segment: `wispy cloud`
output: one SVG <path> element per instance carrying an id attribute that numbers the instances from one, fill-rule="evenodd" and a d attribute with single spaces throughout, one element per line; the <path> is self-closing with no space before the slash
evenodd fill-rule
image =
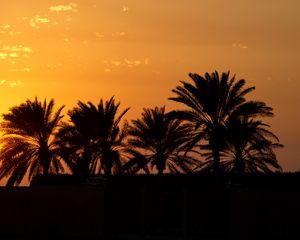
<path id="1" fill-rule="evenodd" d="M 239 43 L 234 43 L 233 42 L 232 47 L 237 48 L 244 49 L 248 49 L 249 48 L 248 45 L 243 44 Z"/>
<path id="2" fill-rule="evenodd" d="M 8 85 L 12 87 L 19 87 L 23 85 L 23 82 L 19 81 L 11 81 L 13 82 L 9 82 Z"/>
<path id="3" fill-rule="evenodd" d="M 113 61 L 111 62 L 114 66 L 118 67 L 117 66 L 121 65 L 121 62 L 119 61 Z"/>
<path id="4" fill-rule="evenodd" d="M 12 27 L 8 24 L 0 26 L 1 29 L 8 29 Z"/>
<path id="5" fill-rule="evenodd" d="M 106 65 L 105 72 L 109 72 L 113 70 L 114 69 L 121 67 L 129 67 L 127 68 L 137 67 L 143 65 L 148 65 L 149 63 L 149 58 L 147 57 L 143 59 L 128 59 L 126 58 L 122 60 L 114 60 L 110 61 L 106 60 L 102 62 Z M 109 71 L 106 70 L 109 69 Z"/>
<path id="6" fill-rule="evenodd" d="M 31 68 L 29 67 L 24 67 L 26 68 L 11 69 L 11 71 L 16 72 L 30 72 L 31 70 Z"/>
<path id="7" fill-rule="evenodd" d="M 40 25 L 46 23 L 50 23 L 50 19 L 43 17 L 38 16 L 40 15 L 35 15 L 35 16 L 31 18 L 29 23 L 30 27 L 35 28 L 40 28 Z"/>
<path id="8" fill-rule="evenodd" d="M 125 5 L 123 5 L 121 11 L 122 12 L 124 13 L 129 11 L 129 7 Z"/>
<path id="9" fill-rule="evenodd" d="M 9 53 L 0 52 L 0 59 L 2 59 L 2 60 L 7 58 L 8 54 Z"/>
<path id="10" fill-rule="evenodd" d="M 94 32 L 95 36 L 99 39 L 101 40 L 101 39 L 105 36 L 99 32 Z"/>
<path id="11" fill-rule="evenodd" d="M 143 61 L 137 60 L 131 60 L 125 59 L 124 61 L 128 67 L 131 67 L 140 65 L 142 62 Z"/>
<path id="12" fill-rule="evenodd" d="M 10 53 L 9 56 L 13 58 L 15 58 L 19 57 L 19 54 L 15 52 L 14 53 Z"/>
<path id="13" fill-rule="evenodd" d="M 112 36 L 117 37 L 122 37 L 126 35 L 127 34 L 123 31 L 119 31 L 121 32 L 116 32 L 112 34 Z"/>
<path id="14" fill-rule="evenodd" d="M 19 31 L 8 31 L 7 33 L 11 36 L 19 35 L 22 33 Z"/>
<path id="15" fill-rule="evenodd" d="M 6 86 L 15 87 L 19 87 L 23 85 L 24 83 L 21 81 L 12 81 L 0 80 L 0 86 Z"/>
<path id="16" fill-rule="evenodd" d="M 6 45 L 2 47 L 2 51 L 12 52 L 16 52 L 31 53 L 33 52 L 32 48 L 27 46 L 19 45 Z"/>
<path id="17" fill-rule="evenodd" d="M 11 36 L 18 35 L 22 33 L 18 31 L 14 31 L 11 29 L 11 25 L 5 24 L 7 25 L 4 25 L 0 26 L 0 34 L 7 34 Z"/>
<path id="18" fill-rule="evenodd" d="M 27 58 L 30 56 L 26 53 L 28 53 L 28 49 L 26 47 L 25 49 L 14 46 L 11 48 L 8 46 L 4 46 L 0 51 L 0 60 L 4 60 L 9 62 L 13 64 L 15 64 L 17 59 L 21 57 Z"/>
<path id="19" fill-rule="evenodd" d="M 71 3 L 73 2 L 70 3 L 65 5 L 60 5 L 50 6 L 49 8 L 49 12 L 55 12 L 57 13 L 62 12 L 73 11 L 73 12 L 77 11 L 77 6 L 79 6 L 75 3 Z"/>

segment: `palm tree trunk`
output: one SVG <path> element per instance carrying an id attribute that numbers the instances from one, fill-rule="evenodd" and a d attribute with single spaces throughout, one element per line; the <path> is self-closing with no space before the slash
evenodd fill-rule
<path id="1" fill-rule="evenodd" d="M 88 146 L 84 146 L 84 148 L 83 155 L 78 167 L 79 167 L 79 171 L 80 175 L 82 175 L 86 178 L 91 174 L 90 171 L 90 165 L 92 157 L 91 151 L 90 150 Z"/>
<path id="2" fill-rule="evenodd" d="M 163 168 L 159 168 L 158 171 L 158 175 L 161 175 L 159 176 L 163 175 L 164 168 L 163 170 Z"/>
<path id="3" fill-rule="evenodd" d="M 48 174 L 49 176 L 49 167 L 48 167 L 44 165 L 43 167 L 42 165 L 43 171 L 43 175 L 47 176 Z"/>
<path id="4" fill-rule="evenodd" d="M 112 161 L 109 157 L 109 155 L 104 155 L 103 157 L 102 164 L 103 162 L 104 174 L 106 177 L 110 177 L 112 174 Z"/>
<path id="5" fill-rule="evenodd" d="M 166 167 L 166 161 L 164 155 L 160 153 L 161 154 L 158 154 L 159 157 L 155 160 L 157 160 L 156 163 L 156 167 L 158 171 L 158 175 L 161 175 L 159 176 L 163 175 L 164 170 Z"/>
<path id="6" fill-rule="evenodd" d="M 106 177 L 110 177 L 112 174 L 112 167 L 111 166 L 107 166 L 107 164 L 104 168 L 105 174 Z"/>
<path id="7" fill-rule="evenodd" d="M 218 131 L 219 127 L 215 128 L 217 129 L 213 129 L 213 131 L 211 135 L 210 134 L 209 144 L 213 153 L 213 172 L 217 174 L 219 174 L 221 173 L 220 164 L 220 141 L 221 135 L 222 137 L 221 131 Z"/>
<path id="8" fill-rule="evenodd" d="M 41 164 L 43 171 L 43 175 L 49 175 L 49 170 L 50 166 L 51 158 L 50 156 L 46 156 L 46 153 L 45 155 L 41 160 Z"/>
<path id="9" fill-rule="evenodd" d="M 219 149 L 214 148 L 213 153 L 213 172 L 218 174 L 221 173 L 220 164 L 220 154 Z"/>
<path id="10" fill-rule="evenodd" d="M 239 148 L 237 151 L 236 158 L 234 162 L 234 172 L 238 174 L 240 174 L 244 173 L 244 162 L 241 151 L 240 150 Z"/>

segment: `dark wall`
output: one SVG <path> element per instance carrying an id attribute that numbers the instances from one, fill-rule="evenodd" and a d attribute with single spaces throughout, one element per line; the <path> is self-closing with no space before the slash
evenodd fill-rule
<path id="1" fill-rule="evenodd" d="M 93 187 L 48 187 L 16 187 L 14 188 L 0 187 L 0 236 L 23 237 L 49 236 L 55 238 L 66 236 L 73 237 L 90 237 L 101 236 L 103 229 L 104 195 L 102 189 Z"/>
<path id="2" fill-rule="evenodd" d="M 250 188 L 246 189 L 242 188 L 236 188 L 231 190 L 230 196 L 231 198 L 231 207 L 230 205 L 231 212 L 230 235 L 233 239 L 237 239 L 242 236 L 246 236 L 242 239 L 300 239 L 300 230 L 299 226 L 300 222 L 300 189 L 298 188 L 293 189 L 289 188 L 285 189 L 281 188 Z"/>
<path id="3" fill-rule="evenodd" d="M 191 178 L 182 179 L 176 177 L 162 178 L 144 178 L 116 178 L 108 183 L 106 197 L 108 203 L 105 219 L 111 219 L 108 225 L 114 227 L 110 230 L 114 236 L 119 236 L 131 234 L 150 237 L 165 236 L 175 236 L 184 239 L 289 239 L 296 236 L 300 237 L 299 231 L 300 215 L 300 188 L 294 183 L 293 187 L 281 185 L 273 186 L 266 183 L 245 184 L 241 185 L 226 183 L 222 180 L 215 179 L 209 182 L 204 177 L 201 181 Z"/>
<path id="4" fill-rule="evenodd" d="M 52 239 L 72 237 L 76 238 L 121 239 L 128 236 L 147 237 L 173 237 L 184 239 L 290 239 L 300 237 L 299 230 L 300 204 L 300 189 L 295 186 L 291 188 L 263 186 L 242 186 L 227 184 L 219 180 L 207 182 L 193 179 L 167 178 L 120 177 L 110 179 L 100 186 L 56 186 L 32 187 L 0 188 L 0 236 L 27 236 L 32 239 L 38 236 L 46 236 Z"/>

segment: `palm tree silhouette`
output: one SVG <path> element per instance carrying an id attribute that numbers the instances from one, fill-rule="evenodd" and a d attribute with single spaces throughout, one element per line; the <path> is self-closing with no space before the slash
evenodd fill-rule
<path id="1" fill-rule="evenodd" d="M 267 116 L 273 116 L 272 109 L 263 102 L 255 101 L 247 101 L 245 98 L 246 95 L 255 89 L 255 87 L 245 87 L 245 80 L 242 79 L 235 82 L 235 76 L 229 78 L 230 72 L 224 73 L 220 76 L 217 71 L 210 74 L 206 73 L 203 77 L 197 74 L 190 73 L 189 75 L 193 81 L 193 84 L 182 81 L 181 80 L 182 86 L 178 86 L 172 90 L 177 96 L 168 99 L 181 103 L 182 103 L 188 107 L 188 110 L 174 111 L 172 115 L 175 117 L 191 121 L 194 125 L 196 130 L 196 136 L 190 144 L 194 144 L 204 139 L 208 142 L 208 147 L 213 156 L 213 163 L 212 170 L 217 173 L 221 171 L 220 166 L 220 150 L 224 147 L 225 141 L 226 126 L 230 118 L 242 116 L 248 117 Z"/>
<path id="2" fill-rule="evenodd" d="M 3 121 L 0 126 L 0 130 L 2 131 L 1 146 L 2 144 L 0 159 L 1 164 L 0 169 L 0 178 L 9 177 L 6 185 L 16 185 L 20 184 L 28 170 L 29 181 L 31 181 L 32 177 L 38 174 L 42 174 L 46 175 L 52 172 L 56 172 L 63 171 L 63 166 L 57 154 L 58 150 L 58 146 L 53 142 L 53 135 L 56 131 L 59 123 L 62 117 L 61 113 L 63 106 L 54 112 L 54 101 L 52 98 L 48 104 L 46 100 L 42 103 L 36 97 L 34 101 L 28 100 L 26 102 L 11 108 L 9 113 L 3 115 Z"/>
<path id="3" fill-rule="evenodd" d="M 227 130 L 228 134 L 227 135 L 226 147 L 221 151 L 224 158 L 222 164 L 226 171 L 239 174 L 247 172 L 271 172 L 274 170 L 282 170 L 276 158 L 274 151 L 275 148 L 283 147 L 283 145 L 279 143 L 278 137 L 268 129 L 270 126 L 260 121 L 243 117 L 232 119 L 229 122 Z"/>
<path id="4" fill-rule="evenodd" d="M 157 108 L 151 109 L 144 109 L 141 119 L 133 120 L 133 126 L 130 126 L 128 131 L 129 135 L 128 142 L 131 147 L 130 153 L 133 155 L 132 159 L 127 162 L 124 167 L 128 169 L 132 168 L 136 170 L 143 169 L 148 173 L 150 173 L 149 164 L 157 169 L 159 175 L 162 175 L 165 170 L 167 169 L 172 172 L 188 172 L 197 165 L 198 161 L 192 157 L 187 155 L 187 150 L 194 151 L 188 148 L 186 144 L 191 137 L 191 132 L 190 125 L 179 120 L 170 118 L 167 112 L 165 114 L 165 107 Z"/>
<path id="5" fill-rule="evenodd" d="M 121 114 L 117 116 L 117 112 L 121 103 L 115 103 L 114 96 L 110 100 L 105 102 L 101 99 L 97 106 L 90 102 L 86 103 L 79 101 L 78 106 L 69 111 L 70 123 L 65 123 L 58 135 L 58 140 L 62 146 L 62 157 L 66 159 L 73 172 L 87 176 L 91 174 L 99 174 L 102 172 L 109 177 L 112 173 L 112 171 L 116 172 L 121 171 L 121 152 L 124 145 L 124 140 L 127 134 L 126 127 L 126 122 L 122 130 L 119 126 L 121 119 L 130 108 L 125 109 Z"/>

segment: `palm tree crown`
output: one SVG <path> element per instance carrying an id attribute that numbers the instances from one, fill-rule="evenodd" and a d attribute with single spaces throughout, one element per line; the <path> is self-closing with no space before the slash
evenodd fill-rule
<path id="1" fill-rule="evenodd" d="M 159 108 L 157 107 L 154 109 L 144 109 L 141 119 L 131 121 L 134 125 L 129 128 L 129 144 L 134 148 L 131 152 L 134 157 L 127 164 L 127 166 L 136 167 L 137 169 L 142 168 L 149 172 L 147 167 L 149 163 L 156 168 L 159 174 L 161 174 L 167 169 L 172 172 L 188 172 L 197 162 L 196 160 L 186 154 L 188 149 L 186 144 L 191 136 L 190 125 L 184 124 L 179 119 L 171 119 L 165 111 L 164 107 Z"/>
<path id="2" fill-rule="evenodd" d="M 274 148 L 284 147 L 279 142 L 278 137 L 269 130 L 269 126 L 261 121 L 245 118 L 241 118 L 237 119 L 233 119 L 229 122 L 227 132 L 228 130 L 226 146 L 222 152 L 224 159 L 222 164 L 226 171 L 240 174 L 247 172 L 270 172 L 274 170 L 278 170 L 281 171 L 281 168 L 277 161 L 276 155 L 274 152 Z"/>
<path id="3" fill-rule="evenodd" d="M 117 112 L 121 103 L 115 103 L 113 96 L 110 100 L 105 102 L 101 99 L 97 106 L 90 102 L 86 103 L 79 101 L 78 106 L 68 112 L 70 119 L 70 123 L 65 125 L 59 133 L 58 135 L 59 141 L 63 147 L 62 155 L 66 158 L 74 173 L 85 174 L 83 175 L 96 174 L 103 172 L 107 175 L 111 175 L 113 170 L 115 171 L 119 171 L 121 167 L 121 151 L 126 133 L 126 123 L 123 129 L 120 128 L 120 121 L 129 109 L 130 108 L 125 109 L 121 114 L 117 116 Z"/>
<path id="4" fill-rule="evenodd" d="M 29 180 L 34 176 L 38 174 L 47 174 L 50 172 L 57 172 L 64 169 L 59 159 L 56 154 L 58 149 L 53 140 L 53 135 L 55 132 L 62 117 L 61 113 L 63 106 L 54 113 L 54 101 L 52 98 L 48 104 L 46 100 L 42 103 L 36 97 L 34 101 L 28 100 L 18 106 L 11 108 L 9 113 L 3 115 L 3 121 L 0 126 L 0 128 L 3 134 L 1 140 L 2 145 L 0 159 L 1 163 L 0 172 L 0 178 L 7 177 L 9 176 L 7 184 L 10 185 L 19 185 L 28 170 Z"/>
<path id="5" fill-rule="evenodd" d="M 178 86 L 172 90 L 177 96 L 170 98 L 171 100 L 182 103 L 188 107 L 188 110 L 176 111 L 173 112 L 173 116 L 183 119 L 191 121 L 197 130 L 196 136 L 193 140 L 193 145 L 203 139 L 208 142 L 209 150 L 212 152 L 214 161 L 213 164 L 213 171 L 218 172 L 220 171 L 220 151 L 225 143 L 225 139 L 226 127 L 229 119 L 241 116 L 249 117 L 266 116 L 273 116 L 272 109 L 262 102 L 254 101 L 247 101 L 245 98 L 246 95 L 254 90 L 254 87 L 245 87 L 245 80 L 242 79 L 237 81 L 235 80 L 235 76 L 229 78 L 230 72 L 224 73 L 220 76 L 217 71 L 211 74 L 207 73 L 203 77 L 197 74 L 189 74 L 193 82 L 193 84 L 181 81 L 182 86 Z"/>

